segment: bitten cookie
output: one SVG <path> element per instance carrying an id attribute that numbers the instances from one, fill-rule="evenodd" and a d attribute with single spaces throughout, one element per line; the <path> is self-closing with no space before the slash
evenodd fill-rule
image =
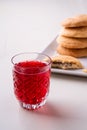
<path id="1" fill-rule="evenodd" d="M 81 63 L 78 59 L 71 56 L 59 55 L 57 56 L 55 56 L 51 58 L 52 60 L 52 68 L 66 69 L 68 70 L 69 69 L 82 69 L 83 67 Z"/>
<path id="2" fill-rule="evenodd" d="M 74 17 L 65 19 L 61 24 L 63 27 L 76 27 L 87 26 L 87 14 L 80 14 L 82 15 L 78 15 Z"/>
<path id="3" fill-rule="evenodd" d="M 58 42 L 56 43 L 62 44 L 60 45 L 67 48 L 78 49 L 83 48 L 87 48 L 87 38 L 75 38 L 67 37 L 59 35 L 56 40 Z"/>
<path id="4" fill-rule="evenodd" d="M 87 27 L 75 27 L 73 28 L 62 28 L 60 32 L 60 36 L 61 35 L 68 37 L 81 38 L 87 38 Z"/>
<path id="5" fill-rule="evenodd" d="M 57 52 L 62 55 L 67 55 L 75 57 L 86 57 L 87 55 L 87 48 L 81 49 L 69 49 L 62 46 L 61 45 L 60 43 L 57 48 Z"/>

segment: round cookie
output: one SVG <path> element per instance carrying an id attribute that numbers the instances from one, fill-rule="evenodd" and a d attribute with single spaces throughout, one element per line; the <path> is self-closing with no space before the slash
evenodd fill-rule
<path id="1" fill-rule="evenodd" d="M 80 61 L 76 58 L 71 56 L 63 55 L 56 55 L 52 57 L 51 56 L 52 62 L 52 66 L 50 67 L 54 68 L 67 69 L 79 69 L 83 68 L 83 66 Z"/>
<path id="2" fill-rule="evenodd" d="M 62 44 L 60 45 L 67 48 L 78 49 L 83 48 L 87 48 L 87 38 L 75 38 L 67 37 L 59 35 L 56 40 L 58 42 L 56 43 Z"/>
<path id="3" fill-rule="evenodd" d="M 68 37 L 81 38 L 87 38 L 87 27 L 75 27 L 73 28 L 62 28 L 60 32 L 60 36 L 61 35 Z"/>
<path id="4" fill-rule="evenodd" d="M 87 14 L 80 14 L 82 15 L 78 15 L 74 17 L 65 19 L 61 24 L 63 27 L 76 27 L 87 26 Z"/>
<path id="5" fill-rule="evenodd" d="M 87 48 L 83 49 L 70 49 L 63 47 L 59 44 L 57 48 L 57 52 L 62 55 L 67 55 L 75 57 L 87 57 Z"/>

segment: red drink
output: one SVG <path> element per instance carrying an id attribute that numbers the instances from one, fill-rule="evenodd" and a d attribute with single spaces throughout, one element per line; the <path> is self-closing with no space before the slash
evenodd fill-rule
<path id="1" fill-rule="evenodd" d="M 49 92 L 50 80 L 50 67 L 48 67 L 49 65 L 45 62 L 40 61 L 36 60 L 31 60 L 33 61 L 27 61 L 19 62 L 14 64 L 13 73 L 14 88 L 14 92 L 16 96 L 17 100 L 18 99 L 22 106 L 28 109 L 33 109 L 37 107 L 42 106 L 45 102 L 47 96 Z M 33 104 L 33 108 L 32 106 Z"/>

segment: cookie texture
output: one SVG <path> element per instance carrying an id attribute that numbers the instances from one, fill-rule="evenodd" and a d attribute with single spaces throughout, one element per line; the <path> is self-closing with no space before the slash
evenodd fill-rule
<path id="1" fill-rule="evenodd" d="M 81 38 L 87 38 L 87 27 L 75 27 L 73 28 L 62 28 L 60 32 L 60 36 L 61 35 L 68 37 Z"/>
<path id="2" fill-rule="evenodd" d="M 62 55 L 59 55 L 55 56 L 51 58 L 52 60 L 52 68 L 66 69 L 82 69 L 83 67 L 80 61 L 76 58 L 71 56 Z"/>
<path id="3" fill-rule="evenodd" d="M 62 46 L 61 45 L 60 43 L 57 48 L 57 52 L 62 55 L 67 55 L 75 57 L 87 57 L 87 48 L 81 49 L 69 49 Z"/>
<path id="4" fill-rule="evenodd" d="M 74 49 L 87 48 L 87 38 L 77 38 L 67 37 L 60 35 L 59 35 L 56 40 L 58 44 L 61 44 L 61 46 L 68 48 Z"/>
<path id="5" fill-rule="evenodd" d="M 82 14 L 71 18 L 68 18 L 61 23 L 62 27 L 60 31 L 59 38 L 58 36 L 56 40 L 58 44 L 57 49 L 58 54 L 71 56 L 79 58 L 82 57 L 87 57 L 87 14 Z"/>
<path id="6" fill-rule="evenodd" d="M 64 27 L 76 27 L 87 26 L 87 14 L 82 14 L 69 18 L 66 19 L 60 24 Z"/>

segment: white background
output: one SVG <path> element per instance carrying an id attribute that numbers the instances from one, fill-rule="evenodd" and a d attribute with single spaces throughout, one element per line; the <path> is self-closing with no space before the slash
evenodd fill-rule
<path id="1" fill-rule="evenodd" d="M 78 77 L 61 75 L 57 74 L 51 74 L 51 84 L 50 93 L 46 105 L 42 108 L 38 110 L 34 111 L 27 111 L 22 109 L 19 105 L 13 93 L 12 70 L 11 57 L 15 54 L 21 52 L 30 51 L 34 51 L 41 52 L 58 34 L 60 30 L 60 25 L 61 21 L 67 17 L 70 17 L 78 14 L 87 13 L 87 0 L 30 0 L 19 0 L 13 1 L 9 0 L 9 1 L 0 0 L 0 60 L 0 115 L 0 130 L 87 130 L 87 78 Z"/>

